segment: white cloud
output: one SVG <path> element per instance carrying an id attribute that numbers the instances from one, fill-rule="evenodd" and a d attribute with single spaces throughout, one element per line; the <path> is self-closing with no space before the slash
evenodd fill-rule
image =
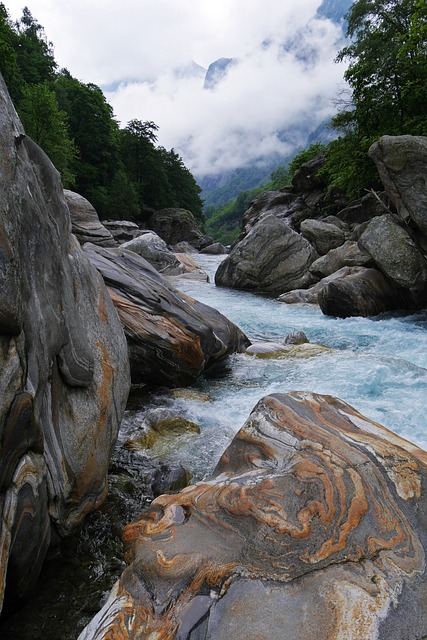
<path id="1" fill-rule="evenodd" d="M 320 0 L 271 0 L 268 4 L 259 0 L 141 0 L 124 0 L 120 3 L 104 0 L 83 1 L 27 0 L 31 13 L 44 27 L 48 39 L 54 41 L 56 61 L 82 81 L 95 83 L 104 87 L 122 82 L 115 91 L 105 93 L 122 125 L 134 118 L 154 121 L 159 127 L 159 143 L 180 153 L 189 167 L 198 175 L 242 165 L 264 154 L 289 152 L 290 143 L 278 139 L 277 131 L 288 129 L 296 135 L 301 124 L 308 121 L 313 128 L 334 111 L 331 101 L 342 79 L 343 68 L 333 62 L 339 46 L 340 29 L 328 21 L 313 18 Z M 226 77 L 212 90 L 204 90 L 201 76 L 179 76 L 174 72 L 177 68 L 186 67 L 193 61 L 205 68 L 219 57 L 234 57 L 239 63 L 228 69 Z M 5 3 L 14 18 L 19 18 L 22 1 L 13 0 Z M 296 48 L 289 52 L 282 45 L 292 40 Z"/>

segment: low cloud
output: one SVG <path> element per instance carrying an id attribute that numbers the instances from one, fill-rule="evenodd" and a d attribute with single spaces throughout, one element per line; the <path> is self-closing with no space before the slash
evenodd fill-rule
<path id="1" fill-rule="evenodd" d="M 180 153 L 188 167 L 199 176 L 249 164 L 273 153 L 283 156 L 303 142 L 304 135 L 334 113 L 332 98 L 337 95 L 343 74 L 343 65 L 333 63 L 342 42 L 341 28 L 328 20 L 314 17 L 321 0 L 271 0 L 268 5 L 260 0 L 178 0 L 122 0 L 121 4 L 108 0 L 74 0 L 65 4 L 54 0 L 27 0 L 28 8 L 45 30 L 48 39 L 54 43 L 56 61 L 84 82 L 101 85 L 122 127 L 131 119 L 152 120 L 159 126 L 159 143 Z M 203 89 L 204 78 L 200 71 L 221 56 L 232 58 L 236 61 L 213 89 Z M 19 18 L 22 9 L 20 0 L 5 2 L 14 19 Z"/>

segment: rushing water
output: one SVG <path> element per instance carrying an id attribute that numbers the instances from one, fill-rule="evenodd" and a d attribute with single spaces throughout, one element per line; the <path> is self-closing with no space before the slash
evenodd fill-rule
<path id="1" fill-rule="evenodd" d="M 179 279 L 175 284 L 189 295 L 218 309 L 237 324 L 252 341 L 280 341 L 290 332 L 303 330 L 311 341 L 331 348 L 318 356 L 309 358 L 261 359 L 243 354 L 233 355 L 222 370 L 208 374 L 197 382 L 189 396 L 178 397 L 166 392 L 137 399 L 126 413 L 119 440 L 125 441 L 131 432 L 141 430 L 145 411 L 157 406 L 168 407 L 200 425 L 201 433 L 163 438 L 150 450 L 141 452 L 142 457 L 152 456 L 167 463 L 179 462 L 190 470 L 194 480 L 199 480 L 212 471 L 219 458 L 258 400 L 268 393 L 302 390 L 334 395 L 349 403 L 362 413 L 427 450 L 426 408 L 427 402 L 427 312 L 410 315 L 389 314 L 373 319 L 362 318 L 336 319 L 324 316 L 315 305 L 285 305 L 274 300 L 242 292 L 215 287 L 213 277 L 220 258 L 200 255 L 197 260 L 210 276 L 211 283 Z M 35 595 L 28 605 L 0 630 L 0 636 L 6 640 L 57 640 L 60 621 L 62 640 L 73 640 L 102 604 L 102 600 L 123 568 L 120 538 L 122 526 L 141 512 L 147 502 L 143 487 L 132 485 L 131 492 L 117 483 L 121 478 L 112 474 L 110 495 L 100 511 L 91 515 L 82 534 L 53 566 L 48 565 Z"/>
<path id="2" fill-rule="evenodd" d="M 310 342 L 326 346 L 331 349 L 316 357 L 301 358 L 261 359 L 243 354 L 233 355 L 222 375 L 203 377 L 193 388 L 211 396 L 210 402 L 165 396 L 157 399 L 157 404 L 170 406 L 201 426 L 201 435 L 185 435 L 175 441 L 172 460 L 178 460 L 190 469 L 196 481 L 211 472 L 221 454 L 260 398 L 269 393 L 302 390 L 334 395 L 347 402 L 362 413 L 427 450 L 426 406 L 427 402 L 427 312 L 410 315 L 389 314 L 374 318 L 358 318 L 338 319 L 324 316 L 316 305 L 287 305 L 268 298 L 215 286 L 213 277 L 220 258 L 200 255 L 197 262 L 210 274 L 210 283 L 180 280 L 177 286 L 193 297 L 216 308 L 237 324 L 252 341 L 282 340 L 289 332 L 304 330 Z M 140 419 L 138 413 L 130 412 L 126 419 L 128 425 Z"/>

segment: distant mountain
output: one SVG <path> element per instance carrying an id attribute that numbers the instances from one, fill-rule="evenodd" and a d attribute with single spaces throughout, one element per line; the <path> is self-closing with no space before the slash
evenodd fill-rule
<path id="1" fill-rule="evenodd" d="M 277 133 L 278 138 L 294 147 L 294 152 L 285 158 L 275 155 L 268 158 L 260 158 L 251 165 L 228 170 L 215 175 L 196 175 L 197 182 L 201 187 L 205 210 L 209 207 L 222 205 L 237 197 L 240 193 L 262 185 L 269 181 L 272 172 L 280 166 L 286 166 L 292 158 L 300 151 L 316 142 L 328 143 L 336 134 L 328 127 L 328 123 L 324 122 L 313 131 L 308 121 L 297 128 L 293 125 Z M 330 20 L 342 26 L 343 31 L 345 31 L 344 17 L 348 12 L 352 4 L 352 0 L 323 0 L 319 6 L 316 15 Z M 205 76 L 204 88 L 212 89 L 224 79 L 231 66 L 238 63 L 237 58 L 220 58 L 210 64 Z M 302 40 L 297 33 L 283 43 L 283 50 L 292 52 L 295 57 L 309 64 L 311 59 L 315 60 L 317 54 L 314 48 L 310 48 L 309 41 L 303 48 L 301 44 Z M 270 46 L 271 42 L 266 41 L 262 44 L 265 49 Z"/>
<path id="2" fill-rule="evenodd" d="M 220 58 L 210 64 L 207 71 L 205 76 L 204 87 L 206 89 L 211 89 L 215 87 L 225 76 L 229 67 L 235 64 L 237 60 L 233 58 Z"/>

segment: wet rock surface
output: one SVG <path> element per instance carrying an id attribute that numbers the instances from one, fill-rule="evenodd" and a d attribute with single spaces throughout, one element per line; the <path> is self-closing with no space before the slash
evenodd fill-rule
<path id="1" fill-rule="evenodd" d="M 128 565 L 101 611 L 79 636 L 80 640 L 115 638 L 179 638 L 183 640 L 262 638 L 276 639 L 317 640 L 348 636 L 356 640 L 420 638 L 427 634 L 426 519 L 427 454 L 332 396 L 296 392 L 267 396 L 260 401 L 219 462 L 212 476 L 172 496 L 159 496 L 142 516 L 124 529 L 125 557 Z"/>

